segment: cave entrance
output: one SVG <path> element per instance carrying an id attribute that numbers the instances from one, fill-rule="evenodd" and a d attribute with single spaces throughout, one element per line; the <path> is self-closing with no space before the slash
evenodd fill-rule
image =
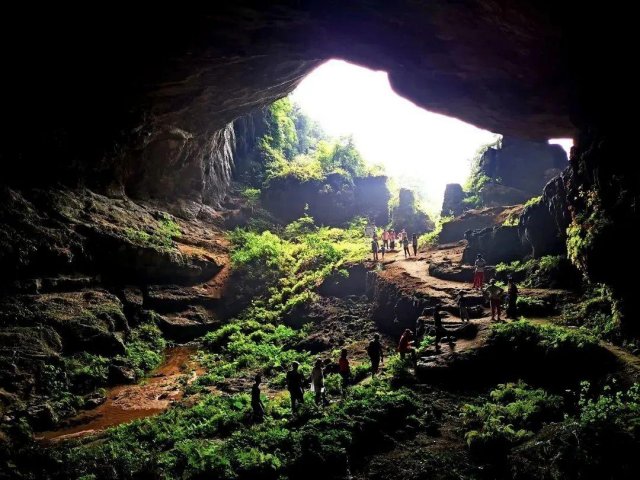
<path id="1" fill-rule="evenodd" d="M 381 171 L 390 177 L 395 188 L 408 188 L 414 191 L 432 218 L 440 215 L 447 184 L 460 184 L 468 191 L 483 154 L 488 148 L 498 148 L 502 138 L 499 132 L 493 133 L 457 119 L 426 110 L 395 92 L 385 71 L 373 70 L 338 59 L 331 59 L 310 72 L 290 96 L 292 103 L 315 123 L 327 136 L 349 138 L 368 163 L 382 167 Z M 552 169 L 541 165 L 541 179 L 530 189 L 538 196 L 547 178 L 557 172 L 563 162 L 555 162 Z M 522 154 L 523 147 L 510 155 L 528 156 L 535 160 L 539 156 L 541 164 L 547 162 L 544 146 L 537 149 L 527 144 Z M 548 139 L 550 144 L 559 144 L 568 154 L 573 142 L 571 138 Z M 504 175 L 497 172 L 495 180 L 501 182 Z M 514 161 L 514 169 L 519 167 Z"/>

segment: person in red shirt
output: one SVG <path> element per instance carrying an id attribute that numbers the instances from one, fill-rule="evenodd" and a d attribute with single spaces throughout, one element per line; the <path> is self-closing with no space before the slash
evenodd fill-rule
<path id="1" fill-rule="evenodd" d="M 342 395 L 345 396 L 350 380 L 351 373 L 349 361 L 347 357 L 347 349 L 342 349 L 340 357 L 338 361 L 338 371 L 342 379 Z"/>
<path id="2" fill-rule="evenodd" d="M 398 352 L 403 360 L 408 353 L 410 355 L 414 364 L 416 363 L 416 354 L 414 344 L 415 344 L 413 332 L 409 329 L 406 329 L 402 335 L 400 339 L 398 347 Z"/>

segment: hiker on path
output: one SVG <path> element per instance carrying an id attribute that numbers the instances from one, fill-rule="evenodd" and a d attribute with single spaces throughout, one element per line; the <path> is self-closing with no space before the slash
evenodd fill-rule
<path id="1" fill-rule="evenodd" d="M 287 372 L 286 379 L 287 388 L 290 394 L 292 411 L 295 415 L 298 409 L 300 404 L 304 403 L 304 388 L 305 380 L 303 375 L 299 370 L 299 362 L 292 362 L 291 370 Z"/>
<path id="2" fill-rule="evenodd" d="M 253 412 L 253 418 L 256 423 L 260 423 L 263 421 L 265 414 L 265 409 L 262 401 L 260 392 L 261 376 L 260 374 L 256 374 L 254 383 L 251 390 L 251 404 Z"/>
<path id="3" fill-rule="evenodd" d="M 372 378 L 378 373 L 380 362 L 384 363 L 384 356 L 379 334 L 375 333 L 373 340 L 371 340 L 367 348 L 367 353 L 371 362 L 371 366 Z"/>
<path id="4" fill-rule="evenodd" d="M 458 305 L 460 314 L 460 318 L 462 322 L 469 322 L 470 319 L 468 303 L 468 300 L 465 294 L 464 290 L 459 290 L 457 298 L 456 296 L 456 301 Z"/>
<path id="5" fill-rule="evenodd" d="M 383 246 L 388 249 L 389 247 L 389 232 L 388 230 L 384 230 L 382 234 Z"/>
<path id="6" fill-rule="evenodd" d="M 412 237 L 412 244 L 414 255 L 415 256 L 417 256 L 418 242 L 418 238 L 416 234 L 413 234 Z"/>
<path id="7" fill-rule="evenodd" d="M 473 283 L 473 288 L 480 290 L 483 288 L 484 282 L 484 274 L 486 263 L 484 259 L 481 254 L 477 254 L 477 257 L 474 265 L 475 267 Z"/>
<path id="8" fill-rule="evenodd" d="M 398 347 L 398 352 L 400 353 L 400 357 L 404 360 L 406 355 L 409 354 L 415 366 L 417 360 L 415 348 L 414 334 L 410 329 L 406 329 L 402 335 L 399 342 Z"/>
<path id="9" fill-rule="evenodd" d="M 395 246 L 396 234 L 394 230 L 392 228 L 389 232 L 390 250 L 395 250 Z"/>
<path id="10" fill-rule="evenodd" d="M 383 261 L 384 261 L 386 250 L 387 252 L 387 248 L 384 243 L 383 241 L 383 245 L 382 243 L 380 251 L 381 253 L 381 257 Z"/>
<path id="11" fill-rule="evenodd" d="M 497 313 L 497 320 L 500 321 L 501 309 L 501 304 L 504 293 L 504 290 L 495 284 L 495 279 L 491 279 L 489 282 L 489 286 L 485 289 L 484 293 L 488 298 L 490 303 L 491 311 L 491 320 L 494 321 Z"/>
<path id="12" fill-rule="evenodd" d="M 342 379 L 342 395 L 346 397 L 347 388 L 350 382 L 351 373 L 349 361 L 347 357 L 347 349 L 342 349 L 340 357 L 338 363 L 338 371 Z"/>
<path id="13" fill-rule="evenodd" d="M 408 255 L 410 258 L 409 244 L 409 239 L 407 234 L 405 233 L 402 238 L 402 241 L 404 253 L 404 256 L 406 259 Z"/>
<path id="14" fill-rule="evenodd" d="M 511 275 L 508 276 L 507 293 L 507 302 L 506 317 L 508 318 L 515 319 L 517 316 L 517 307 L 518 289 Z"/>
<path id="15" fill-rule="evenodd" d="M 376 236 L 372 237 L 371 246 L 373 257 L 373 261 L 377 261 L 378 259 L 379 244 Z"/>
<path id="16" fill-rule="evenodd" d="M 328 403 L 325 396 L 324 376 L 324 372 L 323 363 L 321 359 L 317 359 L 311 373 L 310 380 L 312 390 L 315 394 L 315 401 L 316 405 L 320 405 L 321 402 L 326 405 Z"/>

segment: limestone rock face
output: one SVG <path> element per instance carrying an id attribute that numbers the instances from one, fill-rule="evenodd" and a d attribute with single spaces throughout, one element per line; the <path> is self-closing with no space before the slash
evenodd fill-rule
<path id="1" fill-rule="evenodd" d="M 276 216 L 284 221 L 292 221 L 308 213 L 320 224 L 340 226 L 357 215 L 367 215 L 379 225 L 385 225 L 388 221 L 388 203 L 390 194 L 386 185 L 387 178 L 383 176 L 362 178 L 353 181 L 350 177 L 335 173 L 328 175 L 324 181 L 317 180 L 301 181 L 294 177 L 278 178 L 270 181 L 268 187 L 262 190 L 262 201 L 264 206 Z"/>
<path id="2" fill-rule="evenodd" d="M 457 216 L 461 215 L 464 212 L 465 208 L 463 201 L 465 197 L 465 192 L 460 184 L 447 184 L 445 190 L 441 215 L 442 217 Z"/>
<path id="3" fill-rule="evenodd" d="M 473 232 L 467 235 L 468 244 L 464 251 L 463 258 L 464 263 L 472 264 L 475 260 L 477 253 L 482 254 L 488 264 L 494 265 L 501 262 L 507 263 L 524 258 L 530 252 L 521 240 L 517 227 L 505 226 L 496 226 Z"/>
<path id="4" fill-rule="evenodd" d="M 494 207 L 470 210 L 458 217 L 444 223 L 439 238 L 439 243 L 443 244 L 456 242 L 465 238 L 465 233 L 468 231 L 480 230 L 502 224 L 509 216 L 518 214 L 522 207 L 504 207 Z"/>
<path id="5" fill-rule="evenodd" d="M 512 205 L 522 203 L 531 197 L 538 196 L 546 184 L 552 179 L 560 174 L 568 165 L 567 156 L 564 150 L 558 145 L 550 145 L 545 142 L 535 142 L 506 136 L 501 140 L 499 148 L 490 148 L 481 156 L 479 168 L 482 174 L 493 180 L 481 190 L 480 195 L 485 206 L 502 205 Z"/>
<path id="6" fill-rule="evenodd" d="M 540 257 L 546 255 L 566 255 L 566 230 L 571 221 L 566 193 L 564 176 L 558 176 L 546 185 L 540 201 L 525 208 L 520 218 L 519 223 L 522 239 L 531 246 L 531 253 L 533 257 Z"/>
<path id="7" fill-rule="evenodd" d="M 434 229 L 434 224 L 427 214 L 421 211 L 417 208 L 415 196 L 414 192 L 409 189 L 401 188 L 399 194 L 399 205 L 392 210 L 392 226 L 397 232 L 403 229 L 410 235 L 414 234 L 421 235 Z"/>

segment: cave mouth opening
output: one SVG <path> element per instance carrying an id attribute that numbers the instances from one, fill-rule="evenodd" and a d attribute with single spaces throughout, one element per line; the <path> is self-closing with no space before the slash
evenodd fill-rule
<path id="1" fill-rule="evenodd" d="M 439 213 L 447 184 L 467 184 L 480 152 L 500 141 L 502 135 L 475 126 L 453 117 L 432 112 L 417 105 L 393 89 L 386 71 L 367 68 L 342 59 L 333 58 L 326 61 L 310 72 L 290 95 L 292 102 L 327 134 L 333 137 L 351 138 L 368 164 L 380 166 L 398 188 L 409 188 L 416 193 L 427 210 L 435 215 Z M 560 145 L 568 153 L 574 141 L 569 138 L 551 138 L 547 143 Z"/>

